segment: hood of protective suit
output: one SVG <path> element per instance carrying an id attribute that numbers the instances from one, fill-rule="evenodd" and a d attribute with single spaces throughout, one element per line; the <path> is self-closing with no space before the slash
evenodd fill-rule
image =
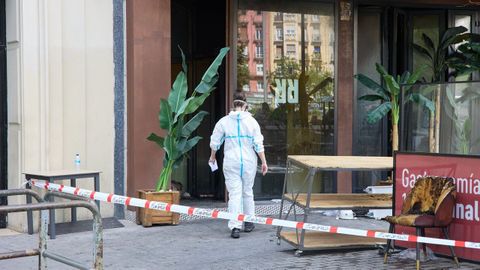
<path id="1" fill-rule="evenodd" d="M 232 118 L 236 120 L 238 118 L 240 119 L 244 119 L 251 116 L 252 115 L 248 112 L 244 111 L 231 111 L 228 115 L 228 117 Z"/>

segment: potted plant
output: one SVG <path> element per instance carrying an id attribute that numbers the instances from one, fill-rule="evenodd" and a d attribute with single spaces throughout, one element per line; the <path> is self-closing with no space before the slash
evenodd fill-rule
<path id="1" fill-rule="evenodd" d="M 376 101 L 380 101 L 380 103 L 372 110 L 367 114 L 367 122 L 372 124 L 377 122 L 391 112 L 392 126 L 392 152 L 398 150 L 398 127 L 400 107 L 400 86 L 403 84 L 410 85 L 416 83 L 424 71 L 427 66 L 423 66 L 411 75 L 409 71 L 405 71 L 401 76 L 399 74 L 396 78 L 388 73 L 383 66 L 377 63 L 376 68 L 384 83 L 384 86 L 380 85 L 372 79 L 362 74 L 358 74 L 353 76 L 362 84 L 374 92 L 374 93 L 359 97 L 359 100 Z M 409 91 L 411 87 L 406 86 L 405 91 L 405 102 L 411 101 L 416 102 L 425 106 L 431 111 L 435 110 L 433 102 L 421 94 Z"/>
<path id="2" fill-rule="evenodd" d="M 150 134 L 147 139 L 155 143 L 165 151 L 163 162 L 163 167 L 154 190 L 139 190 L 139 197 L 143 199 L 179 204 L 179 191 L 171 191 L 171 176 L 172 170 L 176 169 L 181 163 L 188 153 L 198 142 L 202 138 L 198 136 L 192 137 L 195 131 L 201 123 L 203 119 L 208 113 L 204 111 L 196 112 L 202 104 L 215 88 L 214 86 L 218 80 L 218 69 L 229 48 L 227 47 L 221 49 L 218 55 L 204 74 L 201 80 L 192 93 L 188 97 L 187 67 L 184 54 L 181 50 L 182 58 L 182 69 L 177 76 L 167 99 L 160 99 L 160 109 L 158 117 L 160 128 L 165 130 L 166 137 L 162 137 L 154 133 Z M 153 224 L 178 224 L 180 215 L 157 210 L 138 208 L 137 222 L 145 226 L 150 226 Z M 190 118 L 191 114 L 195 114 Z"/>

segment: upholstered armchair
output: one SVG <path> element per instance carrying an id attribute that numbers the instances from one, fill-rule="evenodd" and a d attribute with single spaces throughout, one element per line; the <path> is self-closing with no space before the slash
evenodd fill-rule
<path id="1" fill-rule="evenodd" d="M 443 232 L 445 238 L 448 239 L 448 227 L 453 219 L 453 211 L 455 206 L 456 194 L 456 187 L 452 178 L 432 177 L 428 177 L 419 178 L 410 192 L 406 197 L 402 207 L 401 214 L 396 216 L 388 216 L 383 219 L 390 223 L 389 233 L 394 233 L 394 225 L 399 225 L 411 227 L 416 227 L 416 236 L 425 236 L 425 228 L 440 228 Z M 416 243 L 416 268 L 420 270 L 420 243 Z M 392 247 L 392 241 L 388 240 L 385 248 L 384 263 L 387 263 L 389 252 Z M 450 246 L 450 251 L 455 262 L 458 267 L 458 260 L 454 252 L 454 248 Z M 424 253 L 426 256 L 426 244 L 422 244 Z"/>

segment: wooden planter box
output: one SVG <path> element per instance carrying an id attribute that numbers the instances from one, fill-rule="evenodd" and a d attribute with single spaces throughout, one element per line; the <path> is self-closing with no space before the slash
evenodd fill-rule
<path id="1" fill-rule="evenodd" d="M 137 208 L 137 224 L 147 227 L 157 224 L 169 224 L 174 225 L 179 224 L 179 214 L 151 209 Z M 152 201 L 158 201 L 173 204 L 179 204 L 180 199 L 180 195 L 178 191 L 158 192 L 151 190 L 139 190 L 139 198 Z"/>

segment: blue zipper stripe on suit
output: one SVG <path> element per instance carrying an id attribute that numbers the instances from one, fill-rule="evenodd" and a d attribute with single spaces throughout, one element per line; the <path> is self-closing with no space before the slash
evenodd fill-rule
<path id="1" fill-rule="evenodd" d="M 223 137 L 226 139 L 230 139 L 245 138 L 252 139 L 253 141 L 253 136 L 245 135 L 239 135 L 235 136 L 227 136 Z"/>
<path id="2" fill-rule="evenodd" d="M 238 113 L 237 118 L 237 122 L 238 138 L 240 154 L 240 177 L 243 178 L 243 155 L 240 131 L 240 116 Z"/>
<path id="3" fill-rule="evenodd" d="M 237 136 L 224 136 L 223 139 L 231 139 L 246 138 L 250 140 L 251 140 L 251 142 L 254 147 L 255 151 L 259 152 L 259 145 L 254 142 L 254 138 L 253 136 L 245 135 L 241 135 Z M 223 144 L 223 141 L 222 142 Z"/>

